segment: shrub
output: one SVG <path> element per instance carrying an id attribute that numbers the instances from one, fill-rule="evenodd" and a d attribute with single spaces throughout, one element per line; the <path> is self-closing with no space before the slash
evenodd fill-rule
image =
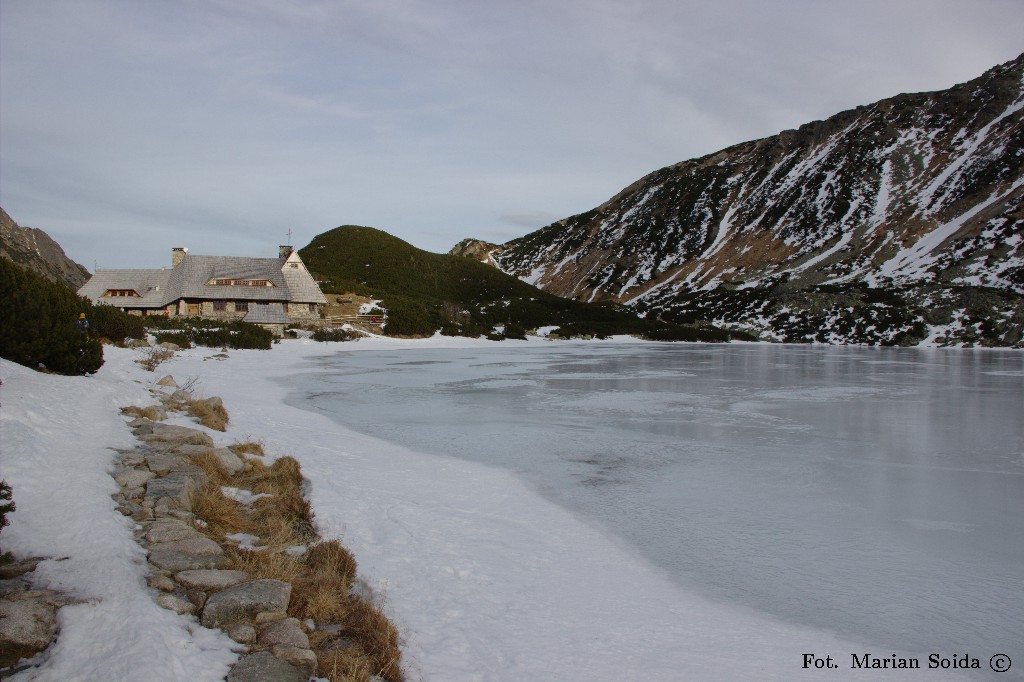
<path id="1" fill-rule="evenodd" d="M 155 341 L 157 344 L 166 343 L 171 343 L 185 349 L 193 347 L 192 346 L 191 340 L 185 332 L 161 332 L 155 335 Z"/>
<path id="2" fill-rule="evenodd" d="M 336 328 L 319 328 L 313 332 L 312 339 L 319 342 L 338 342 L 357 341 L 363 335 L 353 330 Z"/>
<path id="3" fill-rule="evenodd" d="M 104 339 L 117 343 L 129 338 L 138 339 L 145 337 L 145 323 L 140 316 L 128 314 L 115 307 L 107 305 L 90 305 L 87 314 L 93 335 L 100 339 Z"/>
<path id="4" fill-rule="evenodd" d="M 89 312 L 90 305 L 64 284 L 53 282 L 4 258 L 0 258 L 0 357 L 34 368 L 41 364 L 47 369 L 61 374 L 74 375 L 94 373 L 103 363 L 101 342 L 91 333 L 80 330 L 77 326 L 78 315 Z"/>

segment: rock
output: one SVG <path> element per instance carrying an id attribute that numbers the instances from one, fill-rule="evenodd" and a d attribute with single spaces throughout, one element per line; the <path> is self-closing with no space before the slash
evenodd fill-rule
<path id="1" fill-rule="evenodd" d="M 149 587 L 164 592 L 173 592 L 176 588 L 176 583 L 167 576 L 156 574 L 158 575 L 150 575 L 147 579 Z"/>
<path id="2" fill-rule="evenodd" d="M 34 571 L 39 562 L 43 560 L 43 557 L 33 557 L 19 560 L 4 564 L 0 564 L 0 579 L 16 578 L 30 572 Z"/>
<path id="3" fill-rule="evenodd" d="M 127 348 L 147 348 L 151 347 L 149 343 L 146 339 L 130 339 L 127 343 Z"/>
<path id="4" fill-rule="evenodd" d="M 185 588 L 184 592 L 187 599 L 199 610 L 203 608 L 208 597 L 207 593 L 203 590 L 192 588 Z"/>
<path id="5" fill-rule="evenodd" d="M 310 671 L 315 670 L 317 663 L 317 658 L 315 653 L 307 648 L 298 647 L 284 644 L 271 646 L 271 651 L 274 656 L 293 665 Z"/>
<path id="6" fill-rule="evenodd" d="M 288 618 L 287 612 L 283 610 L 279 611 L 264 611 L 257 613 L 254 621 L 257 626 L 263 625 Z"/>
<path id="7" fill-rule="evenodd" d="M 174 469 L 184 465 L 188 462 L 183 457 L 166 453 L 160 453 L 156 454 L 150 454 L 145 456 L 145 462 L 150 471 L 159 476 L 164 476 Z"/>
<path id="8" fill-rule="evenodd" d="M 251 621 L 258 613 L 268 611 L 286 611 L 290 599 L 291 585 L 286 582 L 270 579 L 263 579 L 240 584 L 211 595 L 206 604 L 201 617 L 201 624 L 206 627 L 217 627 L 234 623 Z"/>
<path id="9" fill-rule="evenodd" d="M 137 467 L 143 465 L 145 461 L 145 457 L 144 453 L 137 451 L 128 451 L 120 453 L 120 460 L 123 465 L 127 467 Z"/>
<path id="10" fill-rule="evenodd" d="M 166 593 L 161 593 L 156 598 L 157 604 L 164 608 L 179 614 L 193 614 L 197 610 L 195 605 L 191 602 L 180 598 L 175 595 Z"/>
<path id="11" fill-rule="evenodd" d="M 182 390 L 176 390 L 170 395 L 170 400 L 183 403 L 192 400 L 192 395 L 190 392 Z"/>
<path id="12" fill-rule="evenodd" d="M 292 665 L 276 657 L 271 652 L 263 651 L 242 656 L 226 677 L 226 682 L 307 682 L 309 675 L 307 670 Z"/>
<path id="13" fill-rule="evenodd" d="M 150 524 L 145 536 L 147 540 L 152 543 L 163 543 L 183 540 L 202 535 L 193 526 L 186 522 L 181 520 L 170 518 L 162 518 Z"/>
<path id="14" fill-rule="evenodd" d="M 146 485 L 145 499 L 157 500 L 158 506 L 161 500 L 167 497 L 166 503 L 170 508 L 185 509 L 190 509 L 190 495 L 198 491 L 207 479 L 205 473 L 197 467 L 190 465 L 174 471 L 163 477 L 150 480 Z"/>
<path id="15" fill-rule="evenodd" d="M 48 647 L 56 633 L 56 608 L 43 599 L 28 598 L 16 601 L 0 601 L 0 668 L 11 666 L 19 660 L 33 656 Z"/>
<path id="16" fill-rule="evenodd" d="M 178 583 L 185 587 L 200 589 L 209 592 L 216 592 L 238 584 L 247 579 L 248 575 L 245 571 L 231 570 L 211 570 L 191 570 L 179 572 L 175 577 Z"/>
<path id="17" fill-rule="evenodd" d="M 212 448 L 214 444 L 210 436 L 194 428 L 158 423 L 153 423 L 152 428 L 152 434 L 142 437 L 143 442 L 165 442 L 177 445 L 190 444 L 205 445 Z"/>
<path id="18" fill-rule="evenodd" d="M 156 476 L 152 471 L 129 469 L 120 473 L 115 476 L 115 481 L 121 486 L 128 489 L 142 488 L 148 481 Z"/>
<path id="19" fill-rule="evenodd" d="M 212 450 L 206 446 L 191 444 L 179 445 L 174 449 L 176 453 L 189 457 L 206 454 Z"/>
<path id="20" fill-rule="evenodd" d="M 0 596 L 2 596 L 18 592 L 23 592 L 30 589 L 30 585 L 27 580 L 20 578 L 14 578 L 10 579 L 0 579 Z"/>
<path id="21" fill-rule="evenodd" d="M 255 641 L 256 637 L 256 630 L 252 625 L 242 623 L 229 626 L 225 630 L 229 637 L 235 641 L 240 643 L 249 644 Z"/>
<path id="22" fill-rule="evenodd" d="M 244 469 L 244 463 L 237 455 L 227 448 L 217 448 L 212 450 L 212 454 L 216 457 L 219 466 L 223 472 L 230 476 L 232 476 Z"/>
<path id="23" fill-rule="evenodd" d="M 128 423 L 134 435 L 138 437 L 148 436 L 152 434 L 154 421 L 140 418 Z"/>
<path id="24" fill-rule="evenodd" d="M 134 488 L 125 489 L 124 494 L 125 498 L 130 499 L 137 499 L 144 496 L 145 490 L 143 487 L 136 487 Z"/>
<path id="25" fill-rule="evenodd" d="M 179 540 L 167 542 L 154 543 L 150 547 L 150 552 L 174 552 L 205 556 L 216 556 L 223 555 L 223 550 L 219 544 L 211 539 L 196 532 L 194 536 Z"/>
<path id="26" fill-rule="evenodd" d="M 178 385 L 174 379 L 171 375 L 166 375 L 160 379 L 156 382 L 156 386 L 160 386 L 178 388 Z"/>
<path id="27" fill-rule="evenodd" d="M 158 568 L 174 573 L 188 570 L 207 569 L 217 569 L 224 568 L 229 561 L 222 555 L 197 555 L 172 551 L 151 551 L 149 555 L 149 563 Z"/>
<path id="28" fill-rule="evenodd" d="M 298 619 L 292 617 L 270 623 L 258 629 L 257 644 L 266 647 L 277 645 L 288 645 L 306 649 L 310 647 L 309 638 L 302 629 Z"/>
<path id="29" fill-rule="evenodd" d="M 158 344 L 157 345 L 159 348 L 173 352 L 181 351 L 181 346 L 168 341 L 165 341 Z"/>

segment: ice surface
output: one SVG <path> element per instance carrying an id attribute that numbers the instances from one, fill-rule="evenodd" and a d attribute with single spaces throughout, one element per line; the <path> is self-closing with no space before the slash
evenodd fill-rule
<path id="1" fill-rule="evenodd" d="M 589 347 L 584 353 L 557 347 L 482 350 L 459 358 L 446 351 L 423 351 L 418 358 L 451 360 L 445 365 L 401 365 L 383 354 L 342 354 L 292 384 L 305 395 L 292 400 L 359 430 L 426 452 L 450 455 L 512 470 L 551 500 L 618 536 L 662 569 L 681 588 L 877 647 L 916 651 L 1013 648 L 1024 639 L 1024 548 L 1006 539 L 1022 536 L 1024 513 L 1024 386 L 1021 354 L 963 351 L 799 348 L 761 345 L 719 346 Z"/>
<path id="2" fill-rule="evenodd" d="M 967 652 L 976 655 L 1019 651 L 1021 594 L 1021 532 L 1022 405 L 1024 370 L 1019 353 L 648 344 L 633 342 L 485 342 L 437 338 L 424 342 L 375 339 L 340 345 L 285 340 L 271 351 L 232 351 L 224 362 L 203 362 L 214 350 L 194 349 L 178 353 L 160 369 L 179 377 L 200 376 L 204 395 L 221 395 L 232 417 L 227 433 L 209 432 L 219 446 L 255 438 L 273 456 L 292 455 L 302 462 L 319 531 L 352 547 L 361 571 L 399 625 L 410 680 L 440 681 L 766 679 L 822 678 L 800 668 L 803 653 L 831 654 L 843 665 L 827 679 L 908 679 L 848 670 L 850 653 Z M 107 363 L 94 378 L 54 378 L 2 362 L 2 475 L 13 483 L 18 509 L 3 536 L 5 549 L 70 558 L 41 564 L 39 579 L 95 601 L 65 610 L 58 647 L 24 679 L 220 679 L 235 656 L 226 637 L 155 606 L 143 580 L 144 565 L 129 522 L 112 508 L 112 450 L 131 444 L 116 407 L 146 401 L 154 376 L 133 363 L 134 352 L 107 348 Z M 956 679 L 953 672 L 927 671 L 927 679 Z"/>

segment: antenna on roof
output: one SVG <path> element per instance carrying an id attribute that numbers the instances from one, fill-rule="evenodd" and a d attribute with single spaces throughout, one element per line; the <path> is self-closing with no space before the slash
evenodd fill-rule
<path id="1" fill-rule="evenodd" d="M 287 244 L 289 247 L 290 245 L 290 239 L 291 241 L 292 231 L 290 227 L 287 232 L 288 239 Z"/>

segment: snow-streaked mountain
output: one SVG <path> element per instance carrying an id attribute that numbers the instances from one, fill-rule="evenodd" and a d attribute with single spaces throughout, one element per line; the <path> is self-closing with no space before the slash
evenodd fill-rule
<path id="1" fill-rule="evenodd" d="M 609 299 L 668 317 L 700 318 L 758 329 L 770 337 L 821 341 L 914 342 L 970 313 L 965 291 L 981 291 L 987 302 L 975 312 L 1018 330 L 987 334 L 1002 345 L 1019 343 L 1024 281 L 1024 61 L 1023 55 L 969 82 L 938 92 L 900 95 L 777 134 L 654 171 L 593 210 L 563 220 L 490 250 L 488 259 L 501 269 L 556 294 L 587 300 Z M 842 318 L 845 307 L 878 307 L 873 290 L 894 292 L 907 309 L 901 323 L 860 339 L 815 328 L 827 323 L 829 309 Z M 777 316 L 801 311 L 824 316 L 798 326 L 814 333 L 787 333 Z M 793 292 L 837 298 L 833 301 L 794 302 Z M 921 310 L 942 310 L 938 319 L 928 319 Z"/>
<path id="2" fill-rule="evenodd" d="M 21 227 L 0 207 L 0 256 L 38 273 L 53 281 L 63 282 L 76 290 L 89 279 L 90 275 L 86 268 L 67 257 L 60 245 L 41 229 Z"/>

